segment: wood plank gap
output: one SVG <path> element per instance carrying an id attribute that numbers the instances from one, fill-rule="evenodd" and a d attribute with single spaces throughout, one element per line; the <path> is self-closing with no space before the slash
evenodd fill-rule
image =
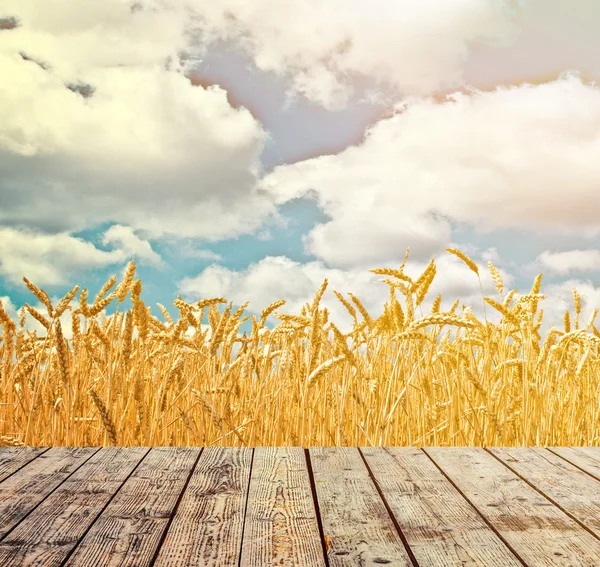
<path id="1" fill-rule="evenodd" d="M 246 525 L 246 521 L 248 508 L 250 489 L 250 485 L 252 477 L 253 467 L 254 462 L 255 448 L 252 448 L 252 454 L 249 474 L 248 487 L 246 495 L 246 499 L 244 513 L 242 532 L 240 540 L 240 546 L 237 567 L 241 567 L 242 554 L 242 550 L 244 542 L 244 538 Z"/>
<path id="2" fill-rule="evenodd" d="M 181 501 L 199 461 L 201 456 L 204 451 L 204 447 L 201 447 L 196 460 L 190 470 L 188 477 L 174 506 L 165 528 L 160 538 L 153 557 L 149 563 L 148 567 L 153 567 L 157 559 L 160 552 L 168 531 L 172 523 Z"/>
<path id="3" fill-rule="evenodd" d="M 376 447 L 361 447 L 362 451 L 393 513 L 401 527 L 418 563 L 434 567 L 463 567 L 467 565 L 495 567 L 522 567 L 522 564 L 504 543 L 432 462 L 420 448 L 415 446 L 395 447 L 390 446 L 386 448 Z"/>
<path id="4" fill-rule="evenodd" d="M 312 465 L 308 448 L 304 448 L 307 467 L 311 490 L 317 519 L 317 523 L 321 540 L 324 559 L 326 567 L 330 567 L 326 542 L 324 536 L 324 532 L 315 483 Z"/>
<path id="5" fill-rule="evenodd" d="M 596 475 L 584 468 L 583 468 L 573 461 L 566 457 L 562 454 L 557 452 L 551 447 L 544 447 L 549 451 L 567 462 L 596 480 L 600 481 L 600 475 Z M 579 447 L 575 447 L 576 450 Z"/>
<path id="6" fill-rule="evenodd" d="M 50 449 L 50 447 L 41 447 L 42 450 L 40 452 L 32 454 L 30 458 L 22 463 L 19 467 L 4 476 L 0 475 L 0 483 L 3 482 L 19 471 L 24 467 L 42 455 Z M 19 450 L 26 449 L 33 449 L 30 447 L 20 447 L 14 448 Z M 13 449 L 10 447 L 2 447 L 0 450 L 0 457 L 3 452 L 2 449 Z"/>
<path id="7" fill-rule="evenodd" d="M 104 505 L 118 489 L 126 476 L 149 449 L 123 448 L 111 447 L 99 449 L 77 472 L 67 479 L 26 518 L 22 520 L 0 544 L 0 565 L 8 567 L 20 567 L 38 565 L 46 565 L 50 567 L 58 567 L 68 552 L 77 544 L 79 537 L 102 510 Z"/>
<path id="8" fill-rule="evenodd" d="M 241 540 L 244 523 L 244 510 L 248 494 L 251 461 L 253 453 L 252 447 L 205 447 L 199 459 L 157 557 L 154 567 L 210 567 L 225 566 L 234 567 L 238 563 L 241 550 Z"/>
<path id="9" fill-rule="evenodd" d="M 63 482 L 68 479 L 88 461 L 102 448 L 99 447 L 93 447 L 97 450 L 93 452 L 74 469 L 49 492 L 46 494 L 29 510 L 15 523 L 7 530 L 3 534 L 0 530 L 0 542 L 4 540 L 15 528 L 19 523 L 25 519 L 43 502 L 61 486 Z M 37 461 L 34 459 L 24 466 L 27 466 Z M 46 451 L 38 456 L 48 453 Z M 26 467 L 21 467 L 20 472 Z M 78 447 L 76 448 L 82 449 L 82 447 Z M 12 474 L 11 478 L 15 478 Z"/>
<path id="10" fill-rule="evenodd" d="M 392 522 L 393 523 L 414 567 L 419 567 L 419 564 L 396 518 L 392 511 L 390 506 L 382 491 L 380 486 L 367 461 L 359 446 L 358 451 L 364 463 L 370 477 L 389 515 Z M 389 453 L 386 447 L 382 447 L 382 449 Z"/>
<path id="11" fill-rule="evenodd" d="M 249 489 L 248 514 L 246 518 L 247 533 L 245 544 L 242 549 L 241 567 L 266 567 L 278 565 L 301 565 L 305 567 L 325 567 L 320 537 L 303 446 L 260 446 L 255 448 L 255 457 Z"/>
<path id="12" fill-rule="evenodd" d="M 506 546 L 520 563 L 525 567 L 531 567 L 509 543 L 487 518 L 485 516 L 453 481 L 449 476 L 437 463 L 425 449 L 425 447 L 420 448 L 425 454 L 438 469 L 441 473 L 456 490 L 475 511 L 496 535 Z"/>
<path id="13" fill-rule="evenodd" d="M 147 567 L 155 552 L 158 543 L 171 516 L 174 507 L 200 451 L 198 447 L 176 447 L 154 446 L 125 483 L 76 548 L 65 565 L 71 567 L 96 566 Z"/>
<path id="14" fill-rule="evenodd" d="M 86 535 L 96 522 L 102 515 L 106 509 L 117 495 L 122 488 L 129 479 L 144 460 L 149 453 L 151 448 L 148 446 L 146 453 L 135 466 L 129 474 L 124 480 L 119 487 L 98 514 L 92 523 L 88 527 L 78 540 L 71 550 L 67 554 L 62 562 L 61 561 L 60 567 L 64 566 L 70 558 Z"/>
<path id="15" fill-rule="evenodd" d="M 499 457 L 493 452 L 489 451 L 487 447 L 483 448 L 501 463 L 504 465 L 523 481 L 535 490 L 542 496 L 552 503 L 552 504 L 563 512 L 598 540 L 600 540 L 600 536 L 591 529 L 584 523 L 566 509 L 557 501 L 523 476 L 515 469 Z M 590 474 L 594 480 L 598 480 Z M 549 451 L 550 453 L 554 454 L 553 452 Z M 557 455 L 555 456 L 559 457 L 561 456 Z M 564 460 L 568 462 L 565 458 Z"/>

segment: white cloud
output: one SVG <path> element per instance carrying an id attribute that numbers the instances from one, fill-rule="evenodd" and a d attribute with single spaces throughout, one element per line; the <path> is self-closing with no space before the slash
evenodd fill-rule
<path id="1" fill-rule="evenodd" d="M 185 33 L 190 24 L 179 2 L 145 2 L 149 9 L 131 12 L 131 3 L 125 0 L 105 0 L 99 3 L 88 0 L 55 0 L 51 3 L 40 0 L 3 0 L 0 10 L 0 17 L 11 17 L 17 19 L 18 27 L 0 36 L 0 45 L 3 52 L 16 53 L 20 51 L 47 64 L 55 77 L 68 81 L 92 69 L 105 69 L 119 66 L 130 67 L 165 65 L 170 58 L 173 70 L 187 71 L 186 63 L 180 55 L 190 50 L 190 37 Z"/>
<path id="2" fill-rule="evenodd" d="M 586 84 L 573 74 L 540 86 L 525 85 L 488 92 L 475 92 L 470 96 L 456 94 L 454 99 L 441 104 L 428 99 L 399 106 L 397 114 L 374 125 L 367 133 L 363 142 L 336 155 L 319 157 L 294 164 L 280 166 L 262 180 L 262 189 L 273 195 L 278 204 L 303 196 L 314 196 L 331 220 L 314 228 L 304 239 L 306 250 L 334 267 L 347 267 L 401 258 L 403 250 L 409 246 L 419 260 L 442 248 L 450 237 L 450 221 L 470 224 L 483 233 L 499 229 L 552 230 L 591 238 L 600 231 L 597 211 L 600 207 L 597 181 L 600 175 L 600 88 Z"/>
<path id="3" fill-rule="evenodd" d="M 448 2 L 441 0 L 377 0 L 367 3 L 356 0 L 289 0 L 283 4 L 275 0 L 225 0 L 211 4 L 203 0 L 177 0 L 197 14 L 196 36 L 200 45 L 208 45 L 211 40 L 226 39 L 243 49 L 260 69 L 277 73 L 290 79 L 289 99 L 302 95 L 328 108 L 341 108 L 349 103 L 355 88 L 367 88 L 365 99 L 388 104 L 405 96 L 420 96 L 453 89 L 466 84 L 488 89 L 498 84 L 545 81 L 567 70 L 578 70 L 588 78 L 600 80 L 600 68 L 594 55 L 600 46 L 595 23 L 600 15 L 600 8 L 597 0 L 572 0 L 567 11 L 563 0 L 463 0 Z"/>
<path id="4" fill-rule="evenodd" d="M 159 268 L 163 268 L 166 266 L 159 255 L 153 251 L 149 242 L 142 239 L 135 235 L 134 231 L 130 227 L 118 225 L 113 225 L 103 234 L 102 243 L 105 245 L 113 245 L 118 246 L 121 251 L 133 257 L 133 255 L 146 260 Z"/>
<path id="5" fill-rule="evenodd" d="M 111 251 L 103 251 L 96 248 L 93 243 L 63 233 L 50 235 L 28 230 L 18 230 L 0 227 L 0 277 L 15 284 L 22 285 L 23 275 L 40 287 L 44 286 L 75 285 L 71 279 L 87 270 L 104 268 L 110 265 L 126 263 L 131 259 L 159 267 L 163 265 L 162 260 L 152 249 L 149 243 L 138 238 L 126 227 L 112 227 L 105 233 L 104 244 L 113 244 L 115 249 Z"/>
<path id="6" fill-rule="evenodd" d="M 600 271 L 600 250 L 570 250 L 563 252 L 555 252 L 545 251 L 538 256 L 538 261 L 544 268 L 561 275 L 565 275 L 575 271 Z"/>
<path id="7" fill-rule="evenodd" d="M 555 77 L 565 70 L 578 70 L 587 78 L 600 81 L 600 66 L 596 55 L 600 47 L 600 37 L 597 32 L 597 23 L 600 17 L 600 4 L 595 0 L 570 0 L 567 5 L 564 0 L 525 0 L 516 20 L 517 32 L 512 44 L 503 46 L 483 45 L 474 46 L 464 68 L 464 77 L 466 82 L 482 88 L 489 88 L 498 84 L 516 84 L 525 81 L 532 82 L 547 81 L 549 77 Z"/>
<path id="8" fill-rule="evenodd" d="M 56 6 L 41 2 L 3 2 L 2 12 L 16 18 L 20 24 L 14 29 L 0 31 L 0 70 L 12 80 L 0 82 L 0 192 L 2 196 L 0 223 L 18 228 L 31 227 L 51 233 L 76 231 L 109 221 L 146 232 L 152 239 L 167 234 L 216 240 L 259 230 L 268 215 L 276 215 L 273 204 L 253 191 L 261 169 L 259 158 L 268 135 L 245 108 L 231 108 L 224 89 L 193 86 L 183 72 L 190 63 L 176 64 L 185 45 L 194 43 L 187 33 L 190 23 L 182 6 L 176 3 L 153 3 L 153 10 L 130 11 L 129 5 L 119 0 L 107 0 L 101 3 L 83 3 L 78 0 L 62 0 Z M 82 96 L 74 85 L 89 85 L 91 96 Z"/>
<path id="9" fill-rule="evenodd" d="M 439 0 L 372 0 L 367 3 L 360 0 L 288 0 L 284 3 L 277 0 L 223 0 L 213 3 L 202 0 L 187 0 L 198 14 L 203 41 L 218 39 L 232 40 L 250 54 L 259 69 L 289 76 L 292 83 L 291 94 L 301 94 L 329 108 L 338 108 L 346 105 L 352 93 L 351 77 L 365 77 L 385 83 L 402 95 L 422 95 L 461 85 L 463 67 L 474 43 L 509 45 L 515 36 L 514 20 L 521 2 L 510 0 L 461 0 L 450 2 Z"/>
<path id="10" fill-rule="evenodd" d="M 498 254 L 497 249 L 494 247 L 486 250 L 482 252 L 481 256 L 482 260 L 486 262 L 486 263 L 491 261 L 493 263 L 497 262 L 500 258 Z"/>

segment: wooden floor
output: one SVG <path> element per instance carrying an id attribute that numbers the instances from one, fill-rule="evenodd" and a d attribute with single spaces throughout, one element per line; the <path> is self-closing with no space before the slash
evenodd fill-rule
<path id="1" fill-rule="evenodd" d="M 158 447 L 154 448 L 0 447 L 0 566 L 154 567 L 381 566 L 600 566 L 600 448 L 430 448 L 282 447 L 232 448 Z"/>

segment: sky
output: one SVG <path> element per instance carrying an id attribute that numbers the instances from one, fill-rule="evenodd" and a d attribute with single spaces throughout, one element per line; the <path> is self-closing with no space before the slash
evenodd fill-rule
<path id="1" fill-rule="evenodd" d="M 561 328 L 564 309 L 573 310 L 573 287 L 582 295 L 582 327 L 600 301 L 600 89 L 599 3 L 595 0 L 280 0 L 102 0 L 4 0 L 0 5 L 0 299 L 13 320 L 26 302 L 44 313 L 44 308 L 25 286 L 23 275 L 57 301 L 78 283 L 92 299 L 113 273 L 120 279 L 132 258 L 143 284 L 142 298 L 160 320 L 159 302 L 176 318 L 178 312 L 171 302 L 179 295 L 188 302 L 220 296 L 258 316 L 269 303 L 285 298 L 281 312 L 298 314 L 326 279 L 330 282 L 321 302 L 342 332 L 350 332 L 353 322 L 332 291 L 358 296 L 374 318 L 381 315 L 390 289 L 371 268 L 399 266 L 410 247 L 405 273 L 416 278 L 434 257 L 438 271 L 421 311 L 426 315 L 439 292 L 444 311 L 458 298 L 481 319 L 484 310 L 478 278 L 444 248 L 459 248 L 479 264 L 484 295 L 499 298 L 486 264 L 491 260 L 504 278 L 505 289 L 528 293 L 536 275 L 542 273 L 543 332 L 553 323 Z M 43 335 L 40 323 L 30 319 L 25 327 Z M 501 316 L 486 306 L 487 319 L 497 323 Z M 70 312 L 60 321 L 70 339 Z"/>

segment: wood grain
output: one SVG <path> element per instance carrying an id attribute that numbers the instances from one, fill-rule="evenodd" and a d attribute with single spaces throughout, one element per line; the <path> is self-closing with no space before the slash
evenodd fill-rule
<path id="1" fill-rule="evenodd" d="M 251 464 L 253 450 L 249 448 L 221 447 L 209 447 L 204 450 L 194 471 L 163 544 L 154 567 L 214 567 L 237 566 L 239 563 L 245 511 L 249 485 Z"/>
<path id="2" fill-rule="evenodd" d="M 34 447 L 22 446 L 20 447 L 0 447 L 0 482 L 1 482 L 28 463 L 49 449 L 46 447 Z"/>
<path id="3" fill-rule="evenodd" d="M 384 564 L 390 567 L 404 567 L 413 566 L 410 557 L 356 447 L 311 447 L 309 451 L 324 535 L 328 538 L 328 558 L 330 567 L 372 566 Z"/>
<path id="4" fill-rule="evenodd" d="M 0 564 L 4 567 L 27 567 L 37 565 L 47 567 L 59 567 L 64 560 L 146 453 L 148 448 L 104 448 L 97 452 L 70 477 L 66 480 L 12 531 L 0 544 Z"/>
<path id="5" fill-rule="evenodd" d="M 325 567 L 325 562 L 304 450 L 299 447 L 257 447 L 254 454 L 240 567 L 302 566 L 307 567 Z"/>
<path id="6" fill-rule="evenodd" d="M 200 452 L 199 448 L 175 447 L 154 447 L 147 455 L 90 529 L 68 560 L 65 565 L 69 567 L 144 567 L 150 564 L 156 552 L 179 497 L 182 492 Z"/>
<path id="7" fill-rule="evenodd" d="M 312 447 L 307 451 L 299 447 L 209 447 L 101 448 L 89 447 L 19 448 L 0 449 L 0 470 L 6 475 L 0 482 L 0 567 L 344 567 L 389 565 L 393 567 L 519 567 L 600 567 L 600 447 L 500 448 Z"/>
<path id="8" fill-rule="evenodd" d="M 9 477 L 0 484 L 0 540 L 64 481 L 95 453 L 100 449 L 96 447 L 79 448 L 75 447 L 54 447 L 39 456 Z"/>
<path id="9" fill-rule="evenodd" d="M 558 456 L 543 448 L 535 447 L 518 447 L 508 448 L 493 448 L 489 450 L 514 471 L 600 538 L 600 482 Z"/>
<path id="10" fill-rule="evenodd" d="M 456 448 L 442 447 L 433 447 L 424 449 L 504 539 L 528 565 L 537 567 L 556 566 L 582 566 L 591 567 L 600 565 L 600 542 L 577 523 L 485 450 L 477 447 Z"/>
<path id="11" fill-rule="evenodd" d="M 419 564 L 434 567 L 458 566 L 521 567 L 521 563 L 497 535 L 431 461 L 421 449 L 410 447 L 366 447 L 360 449 Z"/>
<path id="12" fill-rule="evenodd" d="M 548 450 L 558 455 L 569 462 L 583 470 L 588 474 L 600 480 L 600 447 L 548 447 Z"/>

